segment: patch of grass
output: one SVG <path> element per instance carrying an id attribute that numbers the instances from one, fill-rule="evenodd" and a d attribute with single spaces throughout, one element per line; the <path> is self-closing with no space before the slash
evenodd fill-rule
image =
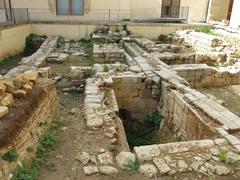
<path id="1" fill-rule="evenodd" d="M 1 61 L 0 62 L 0 69 L 10 70 L 11 69 L 14 67 L 16 67 L 23 57 L 24 57 L 22 53 L 20 53 L 20 54 L 12 56 L 10 56 L 7 58 Z"/>
<path id="2" fill-rule="evenodd" d="M 31 147 L 29 147 L 25 150 L 29 153 L 32 153 L 33 152 L 33 148 Z"/>
<path id="3" fill-rule="evenodd" d="M 227 152 L 225 151 L 220 151 L 218 155 L 219 160 L 222 162 L 226 162 L 227 160 Z"/>
<path id="4" fill-rule="evenodd" d="M 22 165 L 18 165 L 16 169 L 14 170 L 12 180 L 36 180 L 39 175 L 39 172 L 43 162 L 46 162 L 50 152 L 54 151 L 57 147 L 57 136 L 55 132 L 51 129 L 55 129 L 60 126 L 58 125 L 53 128 L 51 127 L 49 131 L 44 134 L 40 140 L 40 143 L 37 149 L 36 157 L 33 161 L 31 165 L 24 162 L 23 163 Z M 50 169 L 53 170 L 55 169 L 55 165 L 53 163 L 47 162 L 46 166 Z M 28 151 L 30 150 L 29 148 Z"/>
<path id="5" fill-rule="evenodd" d="M 51 130 L 55 130 L 60 128 L 63 127 L 64 123 L 62 118 L 59 118 L 53 122 L 51 128 Z"/>
<path id="6" fill-rule="evenodd" d="M 105 63 L 103 66 L 103 71 L 105 72 L 109 72 L 109 68 Z"/>
<path id="7" fill-rule="evenodd" d="M 9 151 L 2 156 L 2 158 L 3 160 L 8 162 L 12 162 L 16 161 L 19 156 L 19 153 L 15 150 L 17 149 L 13 149 Z"/>
<path id="8" fill-rule="evenodd" d="M 139 169 L 139 165 L 138 161 L 135 161 L 129 160 L 127 164 L 125 164 L 123 168 L 126 172 L 127 171 L 131 173 L 135 173 L 134 174 L 138 173 Z"/>
<path id="9" fill-rule="evenodd" d="M 208 85 L 204 85 L 203 88 L 203 89 L 207 89 L 205 90 L 209 89 L 209 86 Z"/>
<path id="10" fill-rule="evenodd" d="M 217 34 L 213 32 L 210 30 L 214 30 L 216 28 L 214 27 L 203 27 L 197 30 L 196 31 L 196 32 L 200 32 L 211 35 L 215 35 Z"/>

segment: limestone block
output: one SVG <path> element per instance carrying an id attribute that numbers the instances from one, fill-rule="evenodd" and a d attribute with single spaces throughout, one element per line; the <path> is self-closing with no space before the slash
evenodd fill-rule
<path id="1" fill-rule="evenodd" d="M 150 164 L 143 164 L 145 165 L 141 165 L 139 168 L 139 173 L 144 175 L 150 178 L 155 177 L 157 175 L 158 171 L 154 165 Z"/>
<path id="2" fill-rule="evenodd" d="M 36 83 L 38 76 L 38 72 L 36 71 L 27 71 L 25 72 L 24 72 L 23 76 L 29 81 L 33 83 Z"/>
<path id="3" fill-rule="evenodd" d="M 113 165 L 113 156 L 110 152 L 106 152 L 102 154 L 100 154 L 98 155 L 98 159 L 101 165 Z"/>
<path id="4" fill-rule="evenodd" d="M 9 111 L 8 107 L 4 106 L 0 106 L 0 118 L 4 117 Z"/>
<path id="5" fill-rule="evenodd" d="M 30 93 L 32 90 L 32 85 L 28 83 L 26 84 L 24 84 L 22 88 L 24 89 L 22 90 L 24 90 L 28 93 Z"/>
<path id="6" fill-rule="evenodd" d="M 13 106 L 11 105 L 15 102 L 14 101 L 12 94 L 8 93 L 5 93 L 2 98 L 1 97 L 0 104 L 3 106 L 9 106 L 7 107 Z"/>
<path id="7" fill-rule="evenodd" d="M 115 168 L 111 166 L 100 166 L 99 169 L 102 174 L 109 175 L 114 175 L 118 173 L 118 170 Z"/>
<path id="8" fill-rule="evenodd" d="M 146 161 L 151 160 L 155 157 L 156 157 L 160 155 L 160 150 L 157 145 L 149 145 L 151 146 L 146 146 L 134 147 L 134 151 L 136 155 L 138 160 L 140 161 L 138 162 L 142 162 Z"/>
<path id="9" fill-rule="evenodd" d="M 86 175 L 90 175 L 97 174 L 99 171 L 97 167 L 98 166 L 92 165 L 87 165 L 89 166 L 85 166 L 84 165 L 83 170 L 85 174 Z"/>
<path id="10" fill-rule="evenodd" d="M 157 157 L 153 159 L 153 163 L 155 164 L 159 171 L 161 175 L 163 175 L 171 171 L 171 169 L 166 163 L 164 159 Z"/>
<path id="11" fill-rule="evenodd" d="M 25 98 L 27 94 L 28 93 L 24 90 L 20 89 L 16 90 L 13 91 L 13 96 L 17 98 Z"/>
<path id="12" fill-rule="evenodd" d="M 0 82 L 0 96 L 1 98 L 4 94 L 6 90 L 6 86 L 5 86 L 3 81 L 1 79 Z"/>

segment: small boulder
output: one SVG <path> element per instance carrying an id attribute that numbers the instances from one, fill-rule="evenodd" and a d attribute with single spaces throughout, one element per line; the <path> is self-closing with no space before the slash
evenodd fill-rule
<path id="1" fill-rule="evenodd" d="M 12 94 L 8 93 L 5 93 L 1 99 L 0 104 L 3 106 L 9 106 L 7 107 L 11 106 L 13 106 L 11 105 L 15 102 L 14 101 Z"/>
<path id="2" fill-rule="evenodd" d="M 83 166 L 83 170 L 86 176 L 87 175 L 92 175 L 98 173 L 99 171 L 97 167 L 98 166 L 93 165 L 89 165 L 84 167 Z"/>
<path id="3" fill-rule="evenodd" d="M 78 153 L 75 158 L 81 162 L 81 163 L 85 165 L 89 162 L 90 158 L 89 154 L 85 152 L 80 152 L 82 153 Z"/>
<path id="4" fill-rule="evenodd" d="M 25 71 L 23 75 L 24 77 L 24 78 L 33 83 L 36 83 L 38 76 L 38 72 L 36 71 L 26 71 L 26 73 Z"/>
<path id="5" fill-rule="evenodd" d="M 222 175 L 226 175 L 230 173 L 230 171 L 227 167 L 219 165 L 217 165 L 213 168 L 215 168 L 216 174 L 221 176 Z"/>
<path id="6" fill-rule="evenodd" d="M 21 89 L 24 84 L 28 82 L 28 81 L 25 77 L 21 75 L 18 75 L 14 77 L 12 81 L 13 81 L 13 84 L 16 88 Z"/>
<path id="7" fill-rule="evenodd" d="M 28 93 L 24 90 L 20 89 L 16 90 L 14 90 L 12 94 L 13 94 L 14 97 L 19 98 L 25 98 L 27 94 Z"/>
<path id="8" fill-rule="evenodd" d="M 32 91 L 32 87 L 31 84 L 27 83 L 28 84 L 24 84 L 22 88 L 24 89 L 22 90 L 24 90 L 28 93 L 30 93 Z"/>
<path id="9" fill-rule="evenodd" d="M 139 173 L 144 175 L 150 178 L 154 177 L 156 176 L 158 172 L 155 166 L 151 164 L 143 164 L 145 165 L 141 165 L 139 168 Z"/>
<path id="10" fill-rule="evenodd" d="M 127 164 L 131 161 L 131 162 L 135 162 L 136 160 L 135 154 L 134 154 L 130 152 L 120 152 L 118 156 L 116 158 L 117 163 L 120 168 L 124 169 Z"/>
<path id="11" fill-rule="evenodd" d="M 112 153 L 108 152 L 104 152 L 106 153 L 100 154 L 98 155 L 98 159 L 100 163 L 100 164 L 105 165 L 113 165 L 113 157 Z"/>

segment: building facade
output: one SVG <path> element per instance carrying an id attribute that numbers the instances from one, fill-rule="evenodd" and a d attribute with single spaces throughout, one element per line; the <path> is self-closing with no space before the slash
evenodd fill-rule
<path id="1" fill-rule="evenodd" d="M 100 21 L 102 20 L 107 21 L 109 20 L 114 21 L 118 21 L 124 19 L 138 20 L 159 19 L 188 19 L 188 22 L 202 22 L 206 21 L 206 15 L 208 7 L 208 0 L 138 0 L 40 0 L 0 0 L 1 1 L 10 1 L 13 12 L 15 18 L 28 18 L 33 21 L 45 21 L 84 20 L 88 21 L 95 20 Z"/>

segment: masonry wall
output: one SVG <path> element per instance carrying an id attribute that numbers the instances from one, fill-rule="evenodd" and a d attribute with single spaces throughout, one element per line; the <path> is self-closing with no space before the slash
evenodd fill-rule
<path id="1" fill-rule="evenodd" d="M 1 60 L 11 55 L 14 55 L 19 53 L 22 52 L 25 46 L 25 39 L 32 31 L 32 26 L 29 24 L 25 24 L 27 25 L 20 25 L 0 30 L 0 60 Z"/>
<path id="2" fill-rule="evenodd" d="M 128 18 L 132 16 L 135 18 L 145 19 L 152 18 L 158 18 L 161 16 L 161 12 L 162 0 L 104 0 L 104 4 L 101 0 L 85 0 L 85 12 L 84 16 L 56 16 L 56 0 L 12 0 L 12 8 L 30 8 L 29 12 L 29 16 L 32 21 L 50 21 L 83 20 L 96 20 L 108 21 L 109 10 L 111 10 L 111 16 L 113 20 Z M 189 7 L 189 22 L 201 22 L 206 20 L 207 4 L 208 0 L 200 0 L 202 1 L 194 0 L 181 0 L 181 7 Z M 132 10 L 132 13 L 129 11 Z"/>
<path id="3" fill-rule="evenodd" d="M 38 85 L 45 89 L 45 94 L 38 98 L 38 104 L 35 109 L 32 110 L 31 114 L 25 123 L 26 123 L 9 145 L 0 149 L 0 154 L 1 156 L 5 153 L 12 149 L 16 149 L 20 154 L 19 161 L 14 162 L 10 163 L 1 159 L 0 160 L 0 166 L 2 167 L 1 172 L 3 176 L 2 179 L 8 179 L 8 175 L 15 169 L 19 162 L 28 162 L 33 158 L 35 153 L 37 149 L 39 138 L 47 129 L 50 125 L 55 116 L 58 111 L 58 100 L 56 90 L 54 86 L 54 83 L 47 79 L 43 79 Z M 34 148 L 33 149 L 33 153 L 30 154 L 25 150 L 30 147 Z M 40 126 L 40 124 L 45 124 L 48 126 Z M 21 118 L 23 117 L 18 117 Z"/>
<path id="4" fill-rule="evenodd" d="M 142 78 L 138 76 L 132 76 L 134 75 L 129 76 L 125 75 L 127 76 L 114 76 L 113 79 L 113 83 L 114 81 L 113 87 L 116 97 L 118 104 L 119 109 L 124 109 L 130 112 L 133 119 L 140 120 L 144 120 L 144 119 L 148 114 L 157 110 L 158 101 L 152 98 L 152 92 L 150 88 L 147 88 L 144 82 L 142 82 Z"/>
<path id="5" fill-rule="evenodd" d="M 162 85 L 162 94 L 160 104 L 160 109 L 165 117 L 165 124 L 171 127 L 172 127 L 178 138 L 182 140 L 196 140 L 216 137 L 217 135 L 213 129 L 206 125 L 206 121 L 209 117 L 202 116 L 192 107 L 184 100 L 182 96 L 177 90 L 170 90 L 168 84 L 164 82 Z"/>

